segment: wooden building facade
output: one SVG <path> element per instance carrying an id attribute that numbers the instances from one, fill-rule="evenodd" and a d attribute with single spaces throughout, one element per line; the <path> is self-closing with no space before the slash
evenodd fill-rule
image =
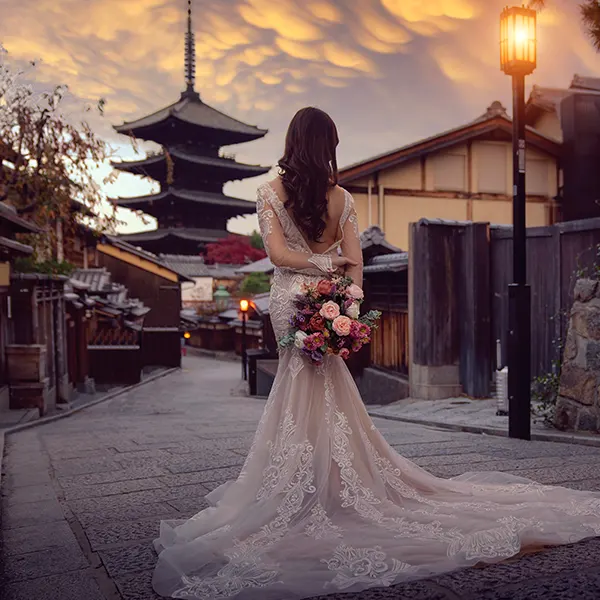
<path id="1" fill-rule="evenodd" d="M 512 122 L 501 103 L 495 102 L 488 109 L 485 114 L 471 123 L 350 166 L 340 170 L 340 183 L 354 195 L 361 231 L 376 224 L 384 231 L 388 241 L 404 250 L 410 250 L 409 225 L 423 218 L 490 222 L 496 224 L 512 224 Z M 561 145 L 554 139 L 532 128 L 527 129 L 527 221 L 530 226 L 550 225 L 558 220 L 560 216 L 557 200 L 559 186 Z"/>
<path id="2" fill-rule="evenodd" d="M 155 256 L 111 236 L 105 236 L 97 246 L 100 265 L 110 271 L 113 281 L 126 286 L 132 296 L 140 299 L 150 310 L 143 324 L 141 341 L 143 366 L 154 366 L 177 367 L 181 365 L 180 317 L 181 307 L 181 283 L 191 280 L 170 268 Z"/>

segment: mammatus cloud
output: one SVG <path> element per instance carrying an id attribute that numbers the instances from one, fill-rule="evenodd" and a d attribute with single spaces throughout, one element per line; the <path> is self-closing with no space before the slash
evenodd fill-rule
<path id="1" fill-rule="evenodd" d="M 193 0 L 197 46 L 197 87 L 204 100 L 246 121 L 271 129 L 268 138 L 239 149 L 239 159 L 273 164 L 279 155 L 284 130 L 295 109 L 314 103 L 333 113 L 341 132 L 340 164 L 347 163 L 474 118 L 497 97 L 509 105 L 510 85 L 498 68 L 498 19 L 506 0 Z M 15 62 L 42 59 L 36 77 L 48 83 L 67 83 L 74 95 L 90 103 L 106 97 L 106 122 L 100 129 L 113 137 L 109 124 L 129 120 L 174 101 L 183 87 L 183 38 L 186 0 L 3 0 L 0 39 Z M 567 85 L 574 72 L 600 74 L 599 58 L 581 31 L 576 3 L 555 0 L 555 6 L 539 16 L 539 67 L 528 82 L 559 86 Z M 149 185 L 124 176 L 119 179 L 119 194 L 145 193 Z M 248 197 L 255 181 L 232 186 Z M 567 38 L 570 44 L 556 43 Z"/>

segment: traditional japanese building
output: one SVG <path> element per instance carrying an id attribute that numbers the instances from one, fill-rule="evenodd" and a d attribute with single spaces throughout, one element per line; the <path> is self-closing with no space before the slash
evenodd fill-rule
<path id="1" fill-rule="evenodd" d="M 226 182 L 258 176 L 270 171 L 268 167 L 238 163 L 234 157 L 221 151 L 221 147 L 252 141 L 263 137 L 267 131 L 234 119 L 204 103 L 195 88 L 195 41 L 192 26 L 191 0 L 188 0 L 188 13 L 185 54 L 186 89 L 177 102 L 143 118 L 115 127 L 117 132 L 161 145 L 163 150 L 138 161 L 116 162 L 113 166 L 120 170 L 148 177 L 160 183 L 160 192 L 154 195 L 115 199 L 117 206 L 141 211 L 155 217 L 159 223 L 156 230 L 124 235 L 120 238 L 155 254 L 177 254 L 192 255 L 202 253 L 205 245 L 228 236 L 227 223 L 230 218 L 255 212 L 255 203 L 225 195 L 222 188 Z"/>

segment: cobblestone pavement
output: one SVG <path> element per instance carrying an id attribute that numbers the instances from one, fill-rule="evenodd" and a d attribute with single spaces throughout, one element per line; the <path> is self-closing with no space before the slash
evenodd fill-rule
<path id="1" fill-rule="evenodd" d="M 207 492 L 239 472 L 265 401 L 242 397 L 239 391 L 239 365 L 199 358 L 187 358 L 183 370 L 71 417 L 7 437 L 2 490 L 2 600 L 151 600 L 158 598 L 151 589 L 151 575 L 156 558 L 151 545 L 161 518 L 187 518 L 205 506 L 203 498 Z M 502 470 L 521 474 L 545 483 L 563 483 L 576 489 L 600 489 L 600 448 L 541 442 L 523 442 L 502 438 L 436 430 L 423 426 L 379 420 L 375 422 L 398 451 L 440 476 L 453 476 L 469 470 Z M 339 599 L 475 600 L 600 599 L 600 538 L 575 545 L 559 547 L 494 566 L 465 570 L 424 581 L 352 595 L 327 596 L 328 600 Z"/>

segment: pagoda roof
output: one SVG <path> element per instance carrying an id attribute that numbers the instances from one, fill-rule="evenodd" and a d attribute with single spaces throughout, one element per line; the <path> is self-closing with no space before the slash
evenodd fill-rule
<path id="1" fill-rule="evenodd" d="M 171 199 L 175 199 L 202 204 L 214 205 L 232 209 L 241 214 L 250 214 L 255 212 L 256 208 L 255 202 L 231 197 L 223 194 L 198 190 L 192 190 L 172 188 L 168 189 L 157 194 L 137 197 L 113 199 L 119 207 L 135 209 L 138 205 L 152 204 Z"/>
<path id="2" fill-rule="evenodd" d="M 222 230 L 195 228 L 162 228 L 154 230 L 130 234 L 122 234 L 118 236 L 118 239 L 132 244 L 157 241 L 172 237 L 184 240 L 197 242 L 210 243 L 216 242 L 230 235 L 229 232 Z"/>
<path id="3" fill-rule="evenodd" d="M 208 156 L 195 153 L 182 148 L 169 148 L 169 154 L 176 159 L 208 167 L 212 167 L 236 171 L 245 177 L 251 177 L 261 175 L 267 173 L 271 168 L 258 165 L 251 165 L 239 163 L 232 159 L 215 156 Z M 124 171 L 133 171 L 142 170 L 148 167 L 166 162 L 166 156 L 164 152 L 136 161 L 112 162 L 113 166 L 118 169 Z"/>
<path id="4" fill-rule="evenodd" d="M 231 117 L 222 112 L 211 107 L 201 100 L 199 94 L 193 91 L 185 91 L 178 101 L 149 115 L 130 122 L 126 122 L 119 126 L 115 126 L 115 130 L 120 133 L 145 139 L 153 139 L 150 137 L 144 138 L 144 134 L 149 133 L 151 128 L 162 125 L 171 120 L 184 124 L 234 135 L 241 141 L 247 141 L 263 137 L 268 131 L 249 125 Z"/>

